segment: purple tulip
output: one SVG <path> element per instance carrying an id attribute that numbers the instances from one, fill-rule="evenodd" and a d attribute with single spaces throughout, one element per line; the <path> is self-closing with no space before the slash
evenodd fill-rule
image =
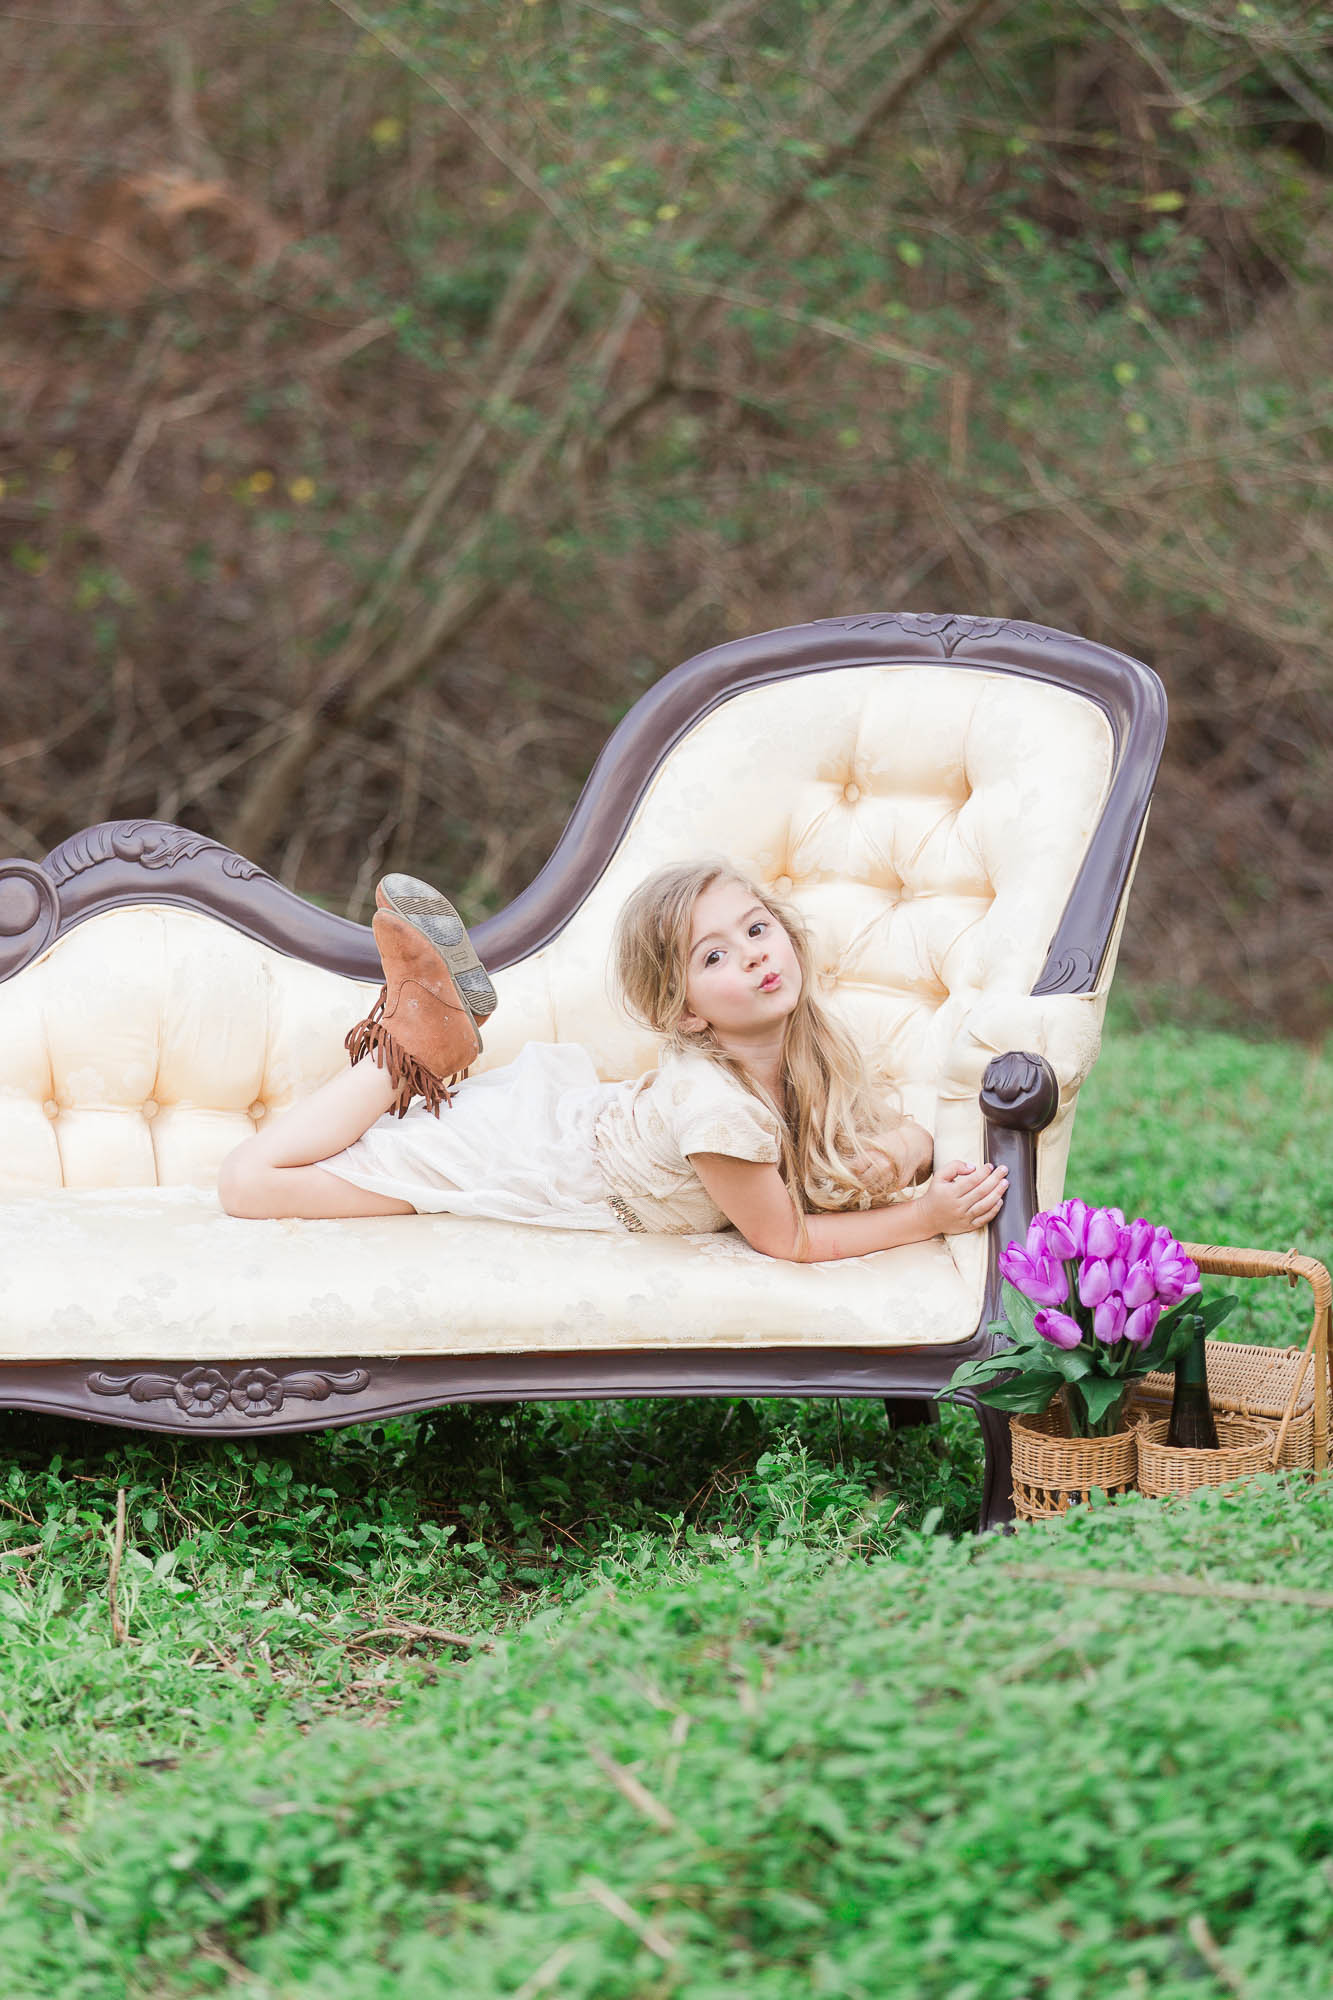
<path id="1" fill-rule="evenodd" d="M 1154 1227 L 1143 1218 L 1137 1218 L 1128 1225 L 1128 1241 L 1125 1253 L 1131 1263 L 1140 1261 L 1146 1258 L 1155 1238 Z"/>
<path id="2" fill-rule="evenodd" d="M 1092 1213 L 1088 1223 L 1086 1242 L 1086 1253 L 1090 1258 L 1107 1259 L 1121 1251 L 1121 1224 L 1117 1222 L 1113 1210 L 1099 1209 Z"/>
<path id="3" fill-rule="evenodd" d="M 1093 1330 L 1097 1339 L 1105 1344 L 1110 1344 L 1118 1340 L 1123 1334 L 1127 1317 L 1125 1304 L 1119 1294 L 1114 1292 L 1107 1295 L 1095 1308 Z"/>
<path id="4" fill-rule="evenodd" d="M 1088 1204 L 1076 1198 L 1069 1198 L 1049 1213 L 1068 1234 L 1071 1245 L 1068 1255 L 1081 1257 L 1085 1251 L 1088 1220 L 1092 1212 Z"/>
<path id="5" fill-rule="evenodd" d="M 1108 1296 L 1112 1289 L 1110 1270 L 1107 1261 L 1089 1258 L 1082 1264 L 1078 1278 L 1078 1291 L 1080 1300 L 1085 1306 L 1096 1307 Z"/>
<path id="6" fill-rule="evenodd" d="M 1153 1299 L 1139 1306 L 1129 1314 L 1125 1323 L 1123 1337 L 1134 1345 L 1146 1345 L 1151 1338 L 1164 1307 L 1159 1300 Z"/>
<path id="7" fill-rule="evenodd" d="M 1157 1287 L 1153 1269 L 1147 1260 L 1132 1262 L 1120 1287 L 1127 1306 L 1136 1310 L 1157 1297 Z"/>
<path id="8" fill-rule="evenodd" d="M 1068 1285 L 1064 1267 L 1044 1254 L 1036 1257 L 1019 1245 L 1011 1242 L 1001 1253 L 998 1261 L 1001 1275 L 1036 1305 L 1053 1306 L 1064 1303 L 1068 1295 Z"/>
<path id="9" fill-rule="evenodd" d="M 1033 1325 L 1039 1336 L 1064 1350 L 1071 1350 L 1080 1345 L 1083 1337 L 1082 1330 L 1074 1319 L 1066 1313 L 1043 1309 L 1034 1314 Z"/>
<path id="10" fill-rule="evenodd" d="M 1073 1259 L 1081 1254 L 1081 1247 L 1071 1226 L 1056 1211 L 1047 1215 L 1045 1234 L 1048 1253 L 1062 1262 Z"/>
<path id="11" fill-rule="evenodd" d="M 1154 1276 L 1157 1293 L 1165 1305 L 1174 1305 L 1186 1296 L 1201 1291 L 1198 1269 L 1191 1260 L 1185 1258 L 1178 1245 L 1172 1245 L 1173 1254 L 1169 1251 L 1159 1254 L 1155 1262 Z"/>

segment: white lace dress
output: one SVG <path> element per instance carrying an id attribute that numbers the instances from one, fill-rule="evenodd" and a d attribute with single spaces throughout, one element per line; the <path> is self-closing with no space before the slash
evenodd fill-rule
<path id="1" fill-rule="evenodd" d="M 387 1113 L 346 1149 L 318 1164 L 354 1185 L 404 1200 L 421 1213 L 450 1213 L 563 1227 L 679 1233 L 716 1231 L 730 1226 L 690 1165 L 690 1154 L 708 1152 L 773 1164 L 780 1158 L 777 1117 L 704 1053 L 667 1051 L 658 1069 L 632 1082 L 602 1082 L 586 1049 L 576 1044 L 531 1042 L 511 1064 L 464 1080 L 438 1118 L 414 1104 L 401 1120 Z"/>

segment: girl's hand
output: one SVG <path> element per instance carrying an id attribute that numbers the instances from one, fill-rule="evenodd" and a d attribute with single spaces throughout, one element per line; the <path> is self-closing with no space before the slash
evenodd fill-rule
<path id="1" fill-rule="evenodd" d="M 938 1171 L 928 1192 L 920 1198 L 917 1206 L 923 1211 L 922 1220 L 931 1222 L 933 1233 L 948 1235 L 966 1233 L 987 1226 L 999 1213 L 1007 1186 L 1007 1169 L 988 1165 L 973 1167 L 962 1161 L 952 1161 Z"/>

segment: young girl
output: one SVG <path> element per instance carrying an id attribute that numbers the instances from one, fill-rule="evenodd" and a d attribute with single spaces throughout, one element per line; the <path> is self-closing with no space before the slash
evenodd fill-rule
<path id="1" fill-rule="evenodd" d="M 222 1165 L 218 1193 L 229 1214 L 256 1217 L 323 1217 L 445 1212 L 569 1227 L 675 1233 L 737 1228 L 757 1251 L 793 1261 L 836 1259 L 986 1226 L 1000 1211 L 1005 1171 L 951 1161 L 914 1198 L 905 1191 L 931 1174 L 931 1139 L 870 1076 L 851 1037 L 815 999 L 811 940 L 800 918 L 726 863 L 702 862 L 661 870 L 633 894 L 618 922 L 614 957 L 628 1010 L 663 1040 L 660 1066 L 634 1082 L 600 1082 L 588 1052 L 576 1044 L 529 1043 L 508 1067 L 456 1081 L 481 1046 L 476 1026 L 494 1007 L 494 992 L 452 907 L 426 884 L 398 875 L 381 883 L 374 929 L 386 986 L 370 1016 L 347 1036 L 353 1066 L 242 1144 Z"/>

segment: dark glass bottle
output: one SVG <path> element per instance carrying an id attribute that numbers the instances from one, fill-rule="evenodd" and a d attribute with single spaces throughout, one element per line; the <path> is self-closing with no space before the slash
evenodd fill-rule
<path id="1" fill-rule="evenodd" d="M 1175 1384 L 1167 1436 L 1168 1447 L 1192 1449 L 1218 1449 L 1219 1441 L 1208 1392 L 1206 1366 L 1205 1335 L 1201 1327 L 1175 1365 Z"/>

